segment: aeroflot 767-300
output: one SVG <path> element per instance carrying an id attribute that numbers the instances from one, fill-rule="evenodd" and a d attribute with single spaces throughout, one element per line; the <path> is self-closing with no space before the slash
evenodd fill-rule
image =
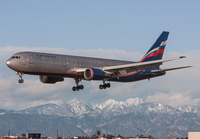
<path id="1" fill-rule="evenodd" d="M 189 66 L 172 68 L 164 69 L 160 69 L 160 65 L 161 65 L 165 62 L 183 58 L 185 58 L 184 56 L 174 57 L 176 58 L 162 59 L 162 58 L 166 44 L 169 32 L 164 31 L 161 34 L 153 45 L 140 61 L 136 62 L 130 61 L 115 60 L 109 59 L 105 59 L 86 57 L 52 54 L 48 53 L 28 52 L 20 52 L 15 54 L 9 59 L 8 59 L 6 63 L 8 67 L 17 72 L 19 76 L 19 83 L 23 83 L 22 75 L 24 74 L 39 75 L 39 78 L 42 83 L 47 83 L 52 84 L 63 81 L 65 77 L 74 78 L 77 86 L 72 87 L 72 91 L 77 91 L 84 88 L 84 86 L 78 84 L 82 80 L 89 80 L 87 81 L 95 80 L 99 80 L 103 81 L 103 84 L 99 85 L 99 89 L 105 89 L 110 87 L 110 83 L 106 83 L 106 81 L 125 82 L 131 82 L 145 79 L 149 79 L 155 77 L 164 75 L 167 71 L 185 68 L 191 67 Z"/>

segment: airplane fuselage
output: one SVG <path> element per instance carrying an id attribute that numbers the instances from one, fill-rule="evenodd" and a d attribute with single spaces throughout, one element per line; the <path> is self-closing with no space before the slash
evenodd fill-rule
<path id="1" fill-rule="evenodd" d="M 12 69 L 18 72 L 26 74 L 37 75 L 43 75 L 57 77 L 66 77 L 73 78 L 84 79 L 84 77 L 82 73 L 77 73 L 76 69 L 79 68 L 96 68 L 100 69 L 104 67 L 111 66 L 129 64 L 135 63 L 137 62 L 127 61 L 118 60 L 106 59 L 98 58 L 84 57 L 76 56 L 64 55 L 52 54 L 48 53 L 28 52 L 22 52 L 14 54 L 7 62 L 7 65 Z M 139 70 L 131 73 L 127 73 L 126 71 L 121 71 L 120 75 L 122 76 L 108 79 L 106 80 L 110 81 L 125 82 L 130 82 L 138 80 L 147 79 L 158 76 L 164 75 L 165 73 L 156 74 L 152 73 L 143 70 Z"/>

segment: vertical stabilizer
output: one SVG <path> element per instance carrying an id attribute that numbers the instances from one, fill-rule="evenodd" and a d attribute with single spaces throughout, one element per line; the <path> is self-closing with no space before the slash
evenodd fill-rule
<path id="1" fill-rule="evenodd" d="M 142 62 L 157 60 L 163 59 L 162 58 L 165 48 L 166 44 L 169 33 L 170 32 L 163 31 L 156 41 L 146 54 L 144 56 L 141 61 Z"/>

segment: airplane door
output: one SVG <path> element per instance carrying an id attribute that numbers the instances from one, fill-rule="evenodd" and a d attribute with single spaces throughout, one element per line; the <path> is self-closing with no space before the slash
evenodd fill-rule
<path id="1" fill-rule="evenodd" d="M 33 56 L 29 56 L 29 64 L 34 64 L 34 61 Z"/>
<path id="2" fill-rule="evenodd" d="M 64 58 L 62 58 L 62 67 L 66 67 L 66 59 Z"/>

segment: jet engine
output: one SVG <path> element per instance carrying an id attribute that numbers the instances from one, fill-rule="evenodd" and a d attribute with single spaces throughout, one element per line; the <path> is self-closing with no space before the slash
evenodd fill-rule
<path id="1" fill-rule="evenodd" d="M 58 77 L 48 76 L 40 75 L 39 78 L 42 83 L 52 84 L 56 84 L 54 83 L 64 81 L 64 78 L 62 77 Z"/>
<path id="2" fill-rule="evenodd" d="M 85 70 L 84 73 L 84 78 L 87 80 L 101 80 L 107 77 L 108 77 L 106 73 L 103 71 L 99 69 L 93 68 L 89 68 Z"/>

